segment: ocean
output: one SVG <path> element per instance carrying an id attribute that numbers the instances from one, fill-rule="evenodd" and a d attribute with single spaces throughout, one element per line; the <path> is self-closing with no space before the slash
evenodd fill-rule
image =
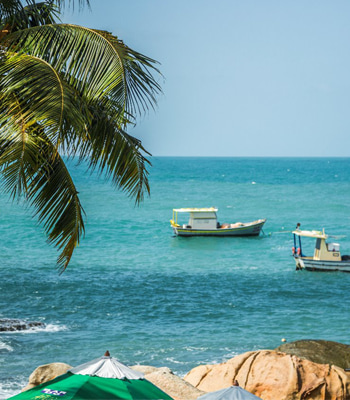
<path id="1" fill-rule="evenodd" d="M 1 260 L 0 299 L 0 320 L 15 319 L 24 323 L 39 322 L 43 325 L 12 332 L 0 332 L 0 399 L 5 399 L 19 392 L 27 383 L 29 375 L 37 366 L 54 362 L 62 362 L 75 366 L 103 355 L 107 351 L 127 365 L 137 364 L 168 367 L 181 377 L 197 365 L 222 362 L 246 351 L 277 348 L 284 337 L 289 342 L 304 339 L 320 339 L 349 343 L 350 319 L 350 300 L 347 295 L 350 282 L 350 274 L 296 271 L 291 249 L 293 245 L 291 232 L 299 221 L 302 229 L 325 229 L 341 247 L 342 254 L 350 254 L 350 163 L 348 158 L 193 158 L 153 157 L 150 172 L 151 193 L 138 208 L 125 193 L 115 189 L 103 177 L 87 172 L 84 166 L 70 167 L 86 213 L 86 234 L 66 271 L 61 276 L 56 269 L 57 250 L 47 244 L 42 229 L 24 206 L 10 201 L 6 195 L 0 194 L 0 248 Z M 169 224 L 173 208 L 218 206 L 219 222 L 244 222 L 267 218 L 262 236 L 249 238 L 215 237 L 182 238 L 174 236 Z M 310 242 L 309 253 L 314 248 Z"/>

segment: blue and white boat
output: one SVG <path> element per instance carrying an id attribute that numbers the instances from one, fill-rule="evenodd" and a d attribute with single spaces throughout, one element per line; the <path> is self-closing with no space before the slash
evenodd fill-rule
<path id="1" fill-rule="evenodd" d="M 350 272 L 350 255 L 345 255 L 341 256 L 340 249 L 340 245 L 337 243 L 327 243 L 328 236 L 324 230 L 320 231 L 315 230 L 311 231 L 297 229 L 293 231 L 294 247 L 292 248 L 293 256 L 295 260 L 297 270 L 304 269 L 310 271 L 337 271 Z M 315 247 L 313 256 L 306 256 L 303 251 L 301 237 L 315 239 Z"/>

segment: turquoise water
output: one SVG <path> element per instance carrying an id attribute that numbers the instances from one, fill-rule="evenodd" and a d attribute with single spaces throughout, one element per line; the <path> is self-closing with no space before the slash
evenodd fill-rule
<path id="1" fill-rule="evenodd" d="M 46 244 L 43 231 L 21 205 L 10 203 L 4 195 L 0 197 L 1 272 L 0 289 L 0 317 L 43 322 L 45 326 L 18 332 L 0 332 L 0 399 L 5 399 L 19 391 L 26 383 L 31 372 L 39 365 L 54 362 L 64 362 L 74 366 L 102 355 L 106 350 L 126 364 L 144 364 L 169 367 L 181 376 L 199 364 L 221 362 L 245 351 L 276 348 L 284 337 L 289 341 L 304 339 L 323 339 L 349 343 L 350 300 L 347 295 L 350 281 L 350 274 L 296 271 L 291 253 L 292 243 L 291 231 L 299 221 L 303 229 L 326 229 L 341 246 L 342 254 L 350 254 L 350 159 L 234 158 L 153 158 L 150 172 L 151 194 L 139 208 L 124 194 L 112 189 L 108 182 L 86 173 L 83 167 L 71 168 L 87 215 L 86 235 L 66 272 L 60 276 L 55 268 L 56 250 Z M 249 221 L 267 217 L 263 236 L 252 238 L 175 238 L 169 224 L 173 207 L 198 207 L 217 206 L 219 222 Z"/>

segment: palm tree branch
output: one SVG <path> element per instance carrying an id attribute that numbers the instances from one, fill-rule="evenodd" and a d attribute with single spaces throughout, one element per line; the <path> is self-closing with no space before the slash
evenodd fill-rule
<path id="1" fill-rule="evenodd" d="M 97 113 L 91 125 L 88 129 L 89 133 L 89 140 L 81 146 L 80 160 L 89 159 L 89 168 L 98 170 L 100 174 L 104 173 L 107 178 L 111 178 L 114 185 L 125 192 L 130 196 L 134 197 L 137 204 L 143 199 L 144 192 L 150 193 L 149 187 L 147 166 L 152 165 L 146 156 L 150 155 L 144 148 L 139 140 L 127 134 L 124 130 L 117 126 L 113 119 L 106 117 L 101 113 Z"/>
<path id="2" fill-rule="evenodd" d="M 143 109 L 147 109 L 149 104 L 153 105 L 155 101 L 155 94 L 160 92 L 160 86 L 150 73 L 150 69 L 158 73 L 160 72 L 154 67 L 155 61 L 138 53 L 133 51 L 126 46 L 116 37 L 107 32 L 93 30 L 75 25 L 64 24 L 48 25 L 15 32 L 7 37 L 8 46 L 14 46 L 14 50 L 28 53 L 38 57 L 42 57 L 58 71 L 64 72 L 67 82 L 72 85 L 88 99 L 94 100 L 109 96 L 119 102 L 121 113 L 126 112 L 131 114 L 136 111 L 135 104 L 140 103 Z M 136 89 L 141 85 L 141 90 Z"/>
<path id="3" fill-rule="evenodd" d="M 23 6 L 21 1 L 17 0 L 0 0 L 0 28 L 3 33 L 8 33 L 35 26 L 50 24 L 55 23 L 59 18 L 59 8 L 51 1 L 45 1 L 37 3 L 35 0 L 26 0 L 27 5 Z"/>
<path id="4" fill-rule="evenodd" d="M 42 167 L 31 182 L 28 192 L 28 199 L 37 211 L 39 222 L 43 224 L 48 236 L 49 242 L 54 244 L 61 252 L 58 258 L 57 263 L 62 273 L 66 269 L 71 259 L 74 250 L 79 243 L 81 237 L 85 231 L 83 219 L 84 212 L 79 199 L 77 190 L 66 166 L 62 159 L 53 146 L 46 142 L 43 151 L 49 163 L 49 169 L 46 165 Z"/>
<path id="5" fill-rule="evenodd" d="M 28 55 L 8 54 L 8 56 L 0 65 L 0 101 L 6 112 L 0 115 L 0 124 L 9 123 L 9 116 L 16 117 L 14 112 L 18 109 L 12 107 L 12 102 L 14 98 L 22 104 L 20 118 L 27 125 L 35 123 L 45 124 L 45 129 L 46 133 L 50 138 L 51 142 L 56 143 L 57 149 L 61 142 L 66 140 L 70 131 L 67 126 L 76 131 L 85 132 L 85 120 L 89 118 L 86 106 L 83 103 L 74 89 L 70 87 L 51 65 L 43 59 Z M 16 123 L 16 118 L 12 118 L 13 123 Z"/>
<path id="6" fill-rule="evenodd" d="M 139 113 L 148 109 L 148 103 L 153 109 L 156 102 L 155 94 L 162 92 L 160 86 L 153 77 L 151 71 L 156 72 L 160 77 L 161 75 L 160 71 L 155 67 L 157 61 L 133 50 L 116 37 L 108 32 L 99 30 L 98 33 L 108 41 L 121 58 L 125 70 L 124 77 L 124 82 L 126 89 L 126 98 L 128 103 L 127 112 L 131 114 Z"/>
<path id="7" fill-rule="evenodd" d="M 13 198 L 23 195 L 35 211 L 40 223 L 42 223 L 47 234 L 49 242 L 54 244 L 61 251 L 57 261 L 58 267 L 63 271 L 67 266 L 84 230 L 83 216 L 84 212 L 79 200 L 78 193 L 65 164 L 57 152 L 55 147 L 48 140 L 40 126 L 31 126 L 24 131 L 18 129 L 18 135 L 9 139 L 0 139 L 0 172 L 3 176 L 2 187 L 11 194 Z"/>

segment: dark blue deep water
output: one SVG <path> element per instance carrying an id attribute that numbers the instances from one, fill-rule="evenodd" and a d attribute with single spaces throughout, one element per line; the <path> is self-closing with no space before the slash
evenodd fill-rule
<path id="1" fill-rule="evenodd" d="M 169 367 L 181 376 L 199 364 L 221 362 L 246 351 L 277 348 L 282 340 L 322 339 L 349 343 L 350 319 L 349 274 L 296 271 L 291 254 L 292 242 L 291 231 L 299 221 L 303 229 L 325 229 L 341 246 L 342 254 L 350 254 L 350 160 L 339 158 L 153 158 L 150 172 L 151 194 L 139 207 L 135 207 L 133 201 L 102 178 L 88 174 L 83 166 L 71 169 L 87 215 L 85 236 L 66 272 L 60 276 L 55 268 L 57 252 L 47 244 L 42 230 L 24 207 L 17 203 L 13 204 L 4 195 L 0 195 L 0 248 L 1 260 L 0 299 L 0 319 L 9 318 L 44 322 L 43 327 L 17 332 L 0 332 L 0 400 L 18 392 L 26 383 L 31 372 L 39 365 L 54 362 L 64 362 L 74 366 L 102 355 L 106 350 L 126 364 L 143 364 Z M 217 206 L 220 222 L 249 221 L 267 217 L 263 235 L 255 238 L 175 238 L 169 224 L 173 208 Z"/>

